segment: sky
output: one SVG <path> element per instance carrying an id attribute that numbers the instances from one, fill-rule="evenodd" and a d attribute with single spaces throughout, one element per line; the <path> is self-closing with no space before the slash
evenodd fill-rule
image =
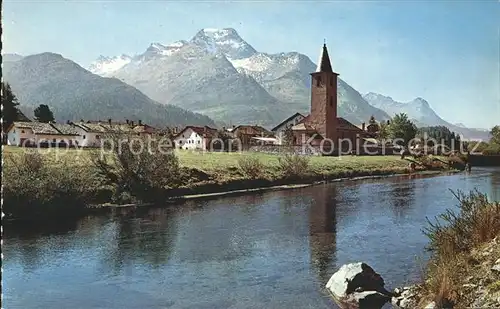
<path id="1" fill-rule="evenodd" d="M 132 55 L 142 53 L 153 42 L 168 44 L 181 39 L 190 40 L 201 28 L 235 28 L 243 39 L 259 51 L 271 53 L 295 51 L 305 54 L 315 63 L 324 40 L 328 46 L 333 68 L 348 83 L 361 93 L 374 92 L 392 97 L 395 101 L 408 102 L 419 96 L 426 99 L 439 116 L 452 123 L 462 123 L 470 127 L 490 128 L 500 122 L 500 2 L 496 1 L 338 1 L 160 1 L 92 1 L 73 1 L 69 0 L 43 1 L 3 0 L 3 53 L 33 54 L 48 51 L 58 53 L 86 67 L 100 55 L 111 56 L 126 54 Z"/>

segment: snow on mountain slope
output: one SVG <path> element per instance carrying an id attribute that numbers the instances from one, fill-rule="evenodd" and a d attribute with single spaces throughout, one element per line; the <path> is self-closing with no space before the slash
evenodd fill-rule
<path id="1" fill-rule="evenodd" d="M 124 55 L 112 57 L 106 57 L 101 55 L 96 61 L 92 62 L 88 69 L 91 72 L 95 74 L 100 75 L 104 77 L 111 76 L 114 72 L 118 70 L 127 64 L 131 62 L 132 57 L 122 54 Z"/>
<path id="2" fill-rule="evenodd" d="M 191 40 L 190 42 L 205 49 L 210 52 L 215 53 L 219 51 L 225 55 L 229 59 L 240 59 L 247 58 L 256 53 L 255 49 L 240 37 L 236 30 L 232 28 L 215 29 L 213 28 L 206 28 L 200 30 Z"/>
<path id="3" fill-rule="evenodd" d="M 271 54 L 256 51 L 252 46 L 241 38 L 235 29 L 229 28 L 216 29 L 206 28 L 197 32 L 190 41 L 180 41 L 167 45 L 152 43 L 144 53 L 133 57 L 126 64 L 120 65 L 107 59 L 109 63 L 92 72 L 105 76 L 115 76 L 139 89 L 158 102 L 173 104 L 208 115 L 220 121 L 237 123 L 250 122 L 273 125 L 295 112 L 309 113 L 310 104 L 310 73 L 315 71 L 316 65 L 305 55 L 295 52 Z M 408 103 L 397 102 L 388 97 L 372 93 L 363 96 L 343 80 L 339 79 L 338 86 L 338 114 L 355 124 L 367 121 L 373 115 L 378 120 L 386 120 L 396 113 L 405 112 L 420 126 L 435 125 L 444 125 L 458 132 L 467 132 L 479 137 L 485 132 L 452 125 L 438 116 L 424 99 L 418 98 Z M 331 59 L 334 65 L 336 59 Z"/>
<path id="4" fill-rule="evenodd" d="M 305 55 L 295 52 L 273 54 L 257 53 L 250 57 L 245 59 L 233 60 L 231 62 L 240 72 L 244 72 L 253 77 L 272 95 L 282 101 L 287 102 L 292 110 L 304 113 L 308 113 L 310 109 L 310 86 L 311 80 L 310 73 L 315 71 L 316 65 Z M 339 79 L 338 86 L 339 91 L 338 96 L 338 110 L 339 116 L 343 117 L 355 124 L 359 124 L 363 122 L 367 122 L 372 115 L 377 119 L 382 120 L 386 120 L 390 117 L 384 112 L 368 104 L 357 91 L 350 86 L 343 80 Z"/>
<path id="5" fill-rule="evenodd" d="M 158 43 L 151 43 L 150 45 L 144 53 L 136 56 L 133 58 L 133 62 L 149 61 L 158 57 L 167 57 L 172 55 L 179 51 L 189 43 L 187 41 L 181 40 L 182 41 L 177 41 L 171 44 L 165 45 Z"/>
<path id="6" fill-rule="evenodd" d="M 409 102 L 404 103 L 393 100 L 391 97 L 371 92 L 364 95 L 364 99 L 374 106 L 388 113 L 391 117 L 396 114 L 403 113 L 407 114 L 409 118 L 413 120 L 417 126 L 446 126 L 452 131 L 463 134 L 466 138 L 481 139 L 488 139 L 489 133 L 485 130 L 470 129 L 463 126 L 458 126 L 450 123 L 441 118 L 430 106 L 428 102 L 424 99 L 419 97 Z"/>
<path id="7" fill-rule="evenodd" d="M 115 76 L 121 80 L 136 87 L 155 100 L 165 104 L 172 104 L 207 115 L 211 115 L 216 120 L 227 123 L 255 123 L 265 125 L 271 125 L 279 121 L 286 116 L 287 111 L 283 104 L 269 94 L 250 76 L 238 72 L 221 52 L 208 49 L 199 43 L 188 43 L 181 47 L 176 53 L 166 56 L 150 57 L 146 60 L 137 60 L 115 72 Z"/>

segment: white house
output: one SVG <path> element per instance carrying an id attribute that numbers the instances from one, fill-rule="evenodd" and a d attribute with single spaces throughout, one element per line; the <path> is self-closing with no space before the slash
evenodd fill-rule
<path id="1" fill-rule="evenodd" d="M 35 146 L 41 144 L 59 144 L 63 143 L 69 145 L 76 145 L 78 140 L 78 135 L 75 131 L 71 129 L 71 125 L 67 124 L 42 123 L 38 122 L 15 122 L 7 129 L 7 144 L 15 146 Z"/>
<path id="2" fill-rule="evenodd" d="M 276 142 L 279 146 L 283 144 L 283 139 L 284 133 L 287 128 L 287 127 L 291 127 L 297 124 L 302 120 L 306 117 L 305 116 L 299 113 L 295 113 L 295 114 L 286 119 L 271 130 L 275 135 L 276 137 Z"/>
<path id="3" fill-rule="evenodd" d="M 101 140 L 105 134 L 105 133 L 109 131 L 98 123 L 87 123 L 81 122 L 79 123 L 74 123 L 75 130 L 77 130 L 79 137 L 78 144 L 82 147 L 99 147 L 101 144 Z"/>
<path id="4" fill-rule="evenodd" d="M 215 135 L 217 131 L 216 129 L 207 126 L 203 127 L 191 126 L 187 126 L 174 137 L 175 148 L 180 149 L 186 149 L 194 150 L 196 149 L 205 150 L 210 148 L 210 144 Z"/>

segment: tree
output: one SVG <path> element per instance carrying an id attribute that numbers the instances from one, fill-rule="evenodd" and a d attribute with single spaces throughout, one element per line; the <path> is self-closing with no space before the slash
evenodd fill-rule
<path id="1" fill-rule="evenodd" d="M 34 114 L 35 118 L 37 121 L 46 123 L 54 121 L 54 116 L 48 105 L 42 104 L 34 110 Z"/>
<path id="2" fill-rule="evenodd" d="M 18 121 L 20 113 L 18 109 L 19 103 L 16 96 L 12 91 L 10 85 L 7 83 L 1 82 L 1 100 L 2 108 L 3 128 L 4 133 L 10 125 L 15 121 Z"/>
<path id="3" fill-rule="evenodd" d="M 401 113 L 394 116 L 390 123 L 388 130 L 390 139 L 401 139 L 399 144 L 403 143 L 407 147 L 409 143 L 415 137 L 417 132 L 417 128 L 415 125 L 408 117 L 405 113 Z"/>
<path id="4" fill-rule="evenodd" d="M 387 139 L 389 136 L 389 125 L 385 122 L 381 122 L 379 125 L 378 139 L 381 140 Z"/>
<path id="5" fill-rule="evenodd" d="M 423 127 L 418 129 L 418 136 L 423 139 L 427 146 L 433 146 L 437 143 L 438 144 L 443 144 L 456 150 L 459 150 L 461 145 L 460 134 L 450 131 L 447 127 L 443 126 L 431 126 L 429 127 Z"/>
<path id="6" fill-rule="evenodd" d="M 490 132 L 490 133 L 492 137 L 490 142 L 492 143 L 499 144 L 500 146 L 500 125 L 495 125 L 497 126 L 494 126 Z"/>

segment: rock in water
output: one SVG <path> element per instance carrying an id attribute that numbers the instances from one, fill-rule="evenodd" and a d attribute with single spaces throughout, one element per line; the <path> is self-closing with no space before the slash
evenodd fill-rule
<path id="1" fill-rule="evenodd" d="M 374 309 L 381 308 L 386 303 L 392 299 L 393 294 L 385 289 L 384 285 L 384 281 L 380 275 L 374 271 L 371 267 L 364 263 L 359 262 L 344 265 L 331 277 L 326 286 L 327 289 L 341 308 L 367 308 Z"/>

